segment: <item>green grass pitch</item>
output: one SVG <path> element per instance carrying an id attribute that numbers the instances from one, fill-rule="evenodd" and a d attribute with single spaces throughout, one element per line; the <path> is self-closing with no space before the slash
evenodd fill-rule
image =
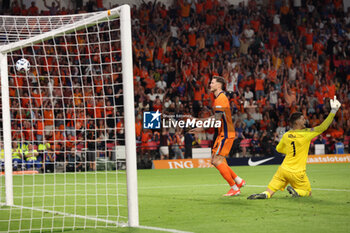
<path id="1" fill-rule="evenodd" d="M 235 172 L 247 181 L 247 186 L 243 188 L 240 196 L 234 197 L 223 197 L 222 195 L 228 191 L 228 186 L 215 168 L 184 169 L 174 170 L 138 170 L 139 202 L 140 225 L 171 229 L 190 232 L 233 232 L 237 233 L 244 232 L 282 232 L 287 233 L 318 232 L 350 232 L 350 164 L 324 164 L 320 165 L 308 165 L 307 172 L 313 189 L 312 197 L 302 198 L 291 198 L 287 192 L 277 192 L 271 200 L 247 200 L 247 197 L 251 194 L 263 191 L 275 172 L 278 166 L 232 167 Z M 155 232 L 147 229 L 123 228 L 108 228 L 104 228 L 79 230 L 73 232 L 92 232 Z M 98 198 L 86 199 L 87 204 L 103 203 L 120 204 L 125 201 L 125 197 L 120 195 L 118 202 L 113 202 L 116 196 L 112 196 L 110 200 L 99 200 Z M 76 181 L 70 175 L 61 176 L 65 179 L 60 180 L 56 174 L 56 185 L 62 185 L 62 188 L 56 187 L 55 192 L 61 191 L 65 183 Z M 1 215 L 0 232 L 6 232 L 8 226 L 4 220 L 10 216 Z M 82 186 L 91 180 L 85 178 L 79 181 Z M 100 177 L 89 178 L 106 180 L 105 176 L 100 174 Z M 75 188 L 66 186 L 66 192 L 70 192 Z M 72 210 L 67 208 L 55 210 L 68 212 Z M 120 193 L 125 193 L 125 187 L 120 186 Z M 33 200 L 23 201 L 24 207 Z M 43 178 L 36 178 L 37 186 Z M 12 218 L 19 218 L 14 211 Z M 107 187 L 101 186 L 98 190 L 103 190 Z M 34 190 L 24 189 L 26 193 Z M 64 229 L 65 232 L 72 232 L 68 229 Z M 16 230 L 16 222 L 12 227 Z M 123 206 L 120 211 L 126 211 Z M 110 209 L 110 214 L 115 210 Z M 3 188 L 1 196 L 3 199 Z M 83 208 L 82 212 L 88 210 Z M 37 217 L 42 215 L 41 211 Z M 63 203 L 56 203 L 57 206 Z M 60 224 L 59 220 L 56 224 Z"/>

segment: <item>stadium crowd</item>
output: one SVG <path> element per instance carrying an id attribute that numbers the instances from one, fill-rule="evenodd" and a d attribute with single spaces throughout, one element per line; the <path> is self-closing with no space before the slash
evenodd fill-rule
<path id="1" fill-rule="evenodd" d="M 350 9 L 343 9 L 342 0 L 309 1 L 291 1 L 271 0 L 264 4 L 260 1 L 248 1 L 248 4 L 231 5 L 225 0 L 180 0 L 167 7 L 163 3 L 155 1 L 132 6 L 133 65 L 135 92 L 136 130 L 139 160 L 192 157 L 188 147 L 209 146 L 214 136 L 214 129 L 209 129 L 199 135 L 191 135 L 180 129 L 147 130 L 142 128 L 142 116 L 144 111 L 158 111 L 168 115 L 193 115 L 197 117 L 210 116 L 214 97 L 208 90 L 208 84 L 212 76 L 222 76 L 227 80 L 226 91 L 230 99 L 237 136 L 230 156 L 268 155 L 276 153 L 275 146 L 285 132 L 289 129 L 288 120 L 290 114 L 299 111 L 303 113 L 309 127 L 313 127 L 321 123 L 330 110 L 328 99 L 336 95 L 343 105 L 331 127 L 314 142 L 326 144 L 326 153 L 341 152 L 341 145 L 348 147 L 350 134 Z M 42 72 L 51 73 L 53 86 L 52 90 L 45 88 L 52 81 L 45 79 L 31 80 L 32 89 L 20 89 L 18 94 L 13 88 L 11 105 L 13 141 L 37 141 L 37 147 L 49 142 L 51 151 L 56 154 L 56 159 L 63 161 L 72 148 L 86 148 L 91 152 L 97 149 L 104 156 L 111 156 L 107 149 L 115 137 L 123 138 L 123 120 L 112 107 L 122 105 L 122 89 L 114 83 L 120 82 L 120 76 L 108 76 L 104 81 L 75 72 L 71 79 L 58 74 L 57 66 L 52 72 L 43 68 Z M 58 1 L 41 14 L 45 15 L 89 12 L 103 7 L 90 1 L 81 9 L 74 10 L 61 8 Z M 37 15 L 39 10 L 33 10 L 35 3 L 26 11 L 18 11 L 19 2 L 13 1 L 11 15 Z M 21 77 L 10 77 L 13 86 L 23 86 Z M 44 108 L 43 115 L 39 111 L 30 112 L 25 109 L 31 104 L 37 109 Z M 51 96 L 60 97 L 58 101 L 53 101 L 48 98 L 43 101 L 41 96 Z M 110 73 L 109 66 L 103 66 L 103 72 Z M 51 61 L 38 60 L 35 64 L 44 64 Z M 64 106 L 79 106 L 74 111 Z M 108 51 L 109 47 L 101 47 L 103 53 Z M 62 68 L 60 73 L 73 73 Z M 112 52 L 112 56 L 119 57 L 119 52 Z M 117 44 L 111 51 L 119 51 Z M 95 134 L 88 134 L 89 129 Z M 110 96 L 119 93 L 115 98 Z M 60 64 L 66 62 L 61 59 Z"/>

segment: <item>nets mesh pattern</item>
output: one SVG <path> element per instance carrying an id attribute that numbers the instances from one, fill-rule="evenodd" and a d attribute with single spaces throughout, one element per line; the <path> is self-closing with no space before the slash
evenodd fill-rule
<path id="1" fill-rule="evenodd" d="M 17 174 L 13 176 L 14 207 L 1 206 L 0 230 L 5 232 L 34 231 L 105 227 L 114 227 L 127 223 L 127 207 L 125 167 L 124 125 L 120 29 L 119 18 L 108 18 L 39 42 L 8 53 L 8 71 L 13 159 L 13 168 Z M 83 21 L 97 14 L 90 14 L 55 17 L 0 17 L 0 43 L 5 44 L 30 38 L 43 33 L 64 27 L 75 22 Z M 22 58 L 27 59 L 30 63 L 30 70 L 27 74 L 16 71 L 16 61 Z M 1 187 L 0 194 L 0 203 L 5 203 L 5 176 L 0 176 Z"/>

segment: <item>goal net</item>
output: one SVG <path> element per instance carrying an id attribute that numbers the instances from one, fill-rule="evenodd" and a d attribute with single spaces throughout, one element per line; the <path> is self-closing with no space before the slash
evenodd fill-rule
<path id="1" fill-rule="evenodd" d="M 125 226 L 138 226 L 138 211 L 136 165 L 136 154 L 131 41 L 130 10 L 129 6 L 125 5 L 108 11 L 74 15 L 32 17 L 0 16 L 1 119 L 0 146 L 1 171 L 0 180 L 0 232 L 57 231 L 57 230 Z M 24 57 L 30 64 L 28 73 L 20 69 L 27 63 L 17 62 Z"/>

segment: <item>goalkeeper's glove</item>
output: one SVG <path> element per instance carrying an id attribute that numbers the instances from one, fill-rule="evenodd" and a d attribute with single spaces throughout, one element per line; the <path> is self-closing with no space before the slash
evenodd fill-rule
<path id="1" fill-rule="evenodd" d="M 341 104 L 337 99 L 335 95 L 334 98 L 335 99 L 330 99 L 331 112 L 335 114 L 341 106 Z"/>

